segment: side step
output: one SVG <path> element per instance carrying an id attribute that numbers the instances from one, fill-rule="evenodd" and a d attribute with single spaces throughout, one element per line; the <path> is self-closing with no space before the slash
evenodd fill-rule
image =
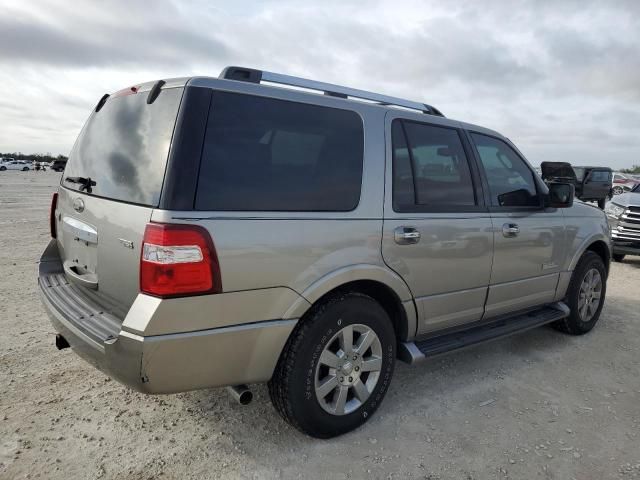
<path id="1" fill-rule="evenodd" d="M 569 308 L 561 301 L 538 309 L 507 318 L 503 317 L 494 321 L 469 328 L 413 342 L 404 342 L 399 345 L 398 358 L 406 363 L 413 364 L 422 361 L 427 358 L 457 350 L 488 341 L 501 338 L 531 329 L 565 318 L 570 312 Z"/>

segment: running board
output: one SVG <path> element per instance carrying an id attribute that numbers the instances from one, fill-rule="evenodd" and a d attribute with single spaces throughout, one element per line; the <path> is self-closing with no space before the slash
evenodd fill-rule
<path id="1" fill-rule="evenodd" d="M 411 364 L 419 363 L 427 358 L 457 350 L 488 341 L 505 337 L 531 329 L 562 319 L 569 315 L 570 311 L 567 305 L 562 302 L 558 302 L 539 309 L 507 318 L 503 317 L 497 320 L 470 328 L 417 341 L 400 343 L 398 350 L 398 357 L 401 361 Z"/>

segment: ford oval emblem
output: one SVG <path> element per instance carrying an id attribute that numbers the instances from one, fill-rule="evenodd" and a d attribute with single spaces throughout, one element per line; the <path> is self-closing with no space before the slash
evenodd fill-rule
<path id="1" fill-rule="evenodd" d="M 80 213 L 84 211 L 85 206 L 84 201 L 80 198 L 76 198 L 73 202 L 73 207 L 76 212 Z"/>

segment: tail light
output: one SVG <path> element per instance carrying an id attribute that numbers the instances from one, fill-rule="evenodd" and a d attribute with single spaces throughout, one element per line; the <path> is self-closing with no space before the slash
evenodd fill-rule
<path id="1" fill-rule="evenodd" d="M 170 297 L 218 293 L 222 291 L 220 270 L 217 256 L 213 242 L 207 230 L 202 227 L 191 225 L 150 223 L 146 226 L 142 248 L 140 264 L 140 290 L 144 293 L 164 298 Z"/>
<path id="2" fill-rule="evenodd" d="M 50 225 L 50 234 L 53 239 L 57 238 L 57 234 L 56 219 L 55 217 L 56 213 L 58 197 L 57 191 L 52 197 L 49 215 Z"/>

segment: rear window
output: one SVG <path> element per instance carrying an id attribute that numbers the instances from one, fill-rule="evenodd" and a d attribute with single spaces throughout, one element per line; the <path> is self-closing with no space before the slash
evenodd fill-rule
<path id="1" fill-rule="evenodd" d="M 254 96 L 219 92 L 214 92 L 204 145 L 195 204 L 196 210 L 237 211 L 351 211 L 358 205 L 361 187 L 364 137 L 361 118 L 355 112 Z"/>
<path id="2" fill-rule="evenodd" d="M 171 139 L 183 90 L 183 88 L 164 89 L 152 104 L 147 104 L 147 92 L 110 98 L 98 112 L 91 115 L 75 144 L 66 166 L 62 183 L 65 187 L 80 190 L 84 186 L 77 179 L 91 179 L 94 183 L 89 194 L 111 199 L 150 206 L 158 206 Z"/>

